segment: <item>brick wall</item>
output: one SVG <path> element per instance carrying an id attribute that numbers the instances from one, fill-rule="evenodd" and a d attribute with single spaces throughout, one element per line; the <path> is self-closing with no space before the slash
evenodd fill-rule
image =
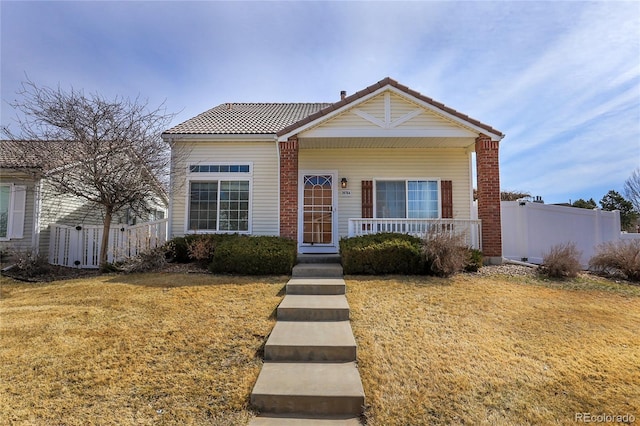
<path id="1" fill-rule="evenodd" d="M 500 188 L 499 163 L 499 141 L 493 141 L 488 136 L 481 134 L 476 140 L 475 150 L 476 154 L 478 197 L 478 216 L 482 221 L 482 244 L 484 256 L 490 258 L 499 258 L 494 260 L 501 260 L 502 254 Z"/>
<path id="2" fill-rule="evenodd" d="M 286 238 L 297 240 L 298 220 L 298 141 L 297 136 L 292 136 L 285 142 L 280 142 L 280 236 Z"/>

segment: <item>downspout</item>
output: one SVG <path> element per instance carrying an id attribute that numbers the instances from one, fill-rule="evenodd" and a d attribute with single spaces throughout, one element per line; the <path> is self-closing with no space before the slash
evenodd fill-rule
<path id="1" fill-rule="evenodd" d="M 169 145 L 171 148 L 170 174 L 169 179 L 169 197 L 167 216 L 167 241 L 172 239 L 173 204 L 173 197 L 174 193 L 173 189 L 174 181 L 174 171 L 175 173 L 173 150 L 173 145 L 174 143 L 173 138 L 169 138 Z"/>
<path id="2" fill-rule="evenodd" d="M 40 236 L 40 210 L 41 202 L 40 198 L 43 190 L 42 178 L 38 179 L 38 183 L 34 185 L 33 223 L 32 246 L 37 256 L 40 252 L 39 248 Z"/>
<path id="3" fill-rule="evenodd" d="M 277 183 L 278 181 L 277 190 L 277 228 L 278 236 L 280 236 L 281 208 L 281 165 L 280 147 L 279 146 L 278 136 L 276 135 L 274 138 L 276 146 L 277 160 Z"/>

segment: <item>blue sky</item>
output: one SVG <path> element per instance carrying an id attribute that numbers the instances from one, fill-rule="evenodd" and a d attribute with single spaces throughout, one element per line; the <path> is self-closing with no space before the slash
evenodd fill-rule
<path id="1" fill-rule="evenodd" d="M 501 145 L 501 181 L 503 190 L 525 190 L 551 203 L 593 197 L 597 202 L 610 188 L 622 192 L 623 183 L 640 164 L 640 2 L 524 2 L 510 1 L 488 2 L 155 2 L 16 2 L 0 1 L 1 26 L 1 124 L 10 126 L 15 113 L 6 102 L 13 101 L 25 74 L 38 85 L 70 87 L 104 95 L 147 98 L 153 107 L 165 101 L 168 112 L 177 112 L 174 125 L 223 102 L 337 102 L 340 90 L 353 93 L 388 76 L 420 92 L 506 133 Z"/>

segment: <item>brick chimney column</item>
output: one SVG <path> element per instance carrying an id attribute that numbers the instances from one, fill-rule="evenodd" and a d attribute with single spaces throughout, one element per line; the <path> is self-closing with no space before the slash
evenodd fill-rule
<path id="1" fill-rule="evenodd" d="M 279 142 L 280 154 L 280 236 L 288 239 L 297 240 L 298 222 L 298 139 L 295 135 L 283 142 Z"/>
<path id="2" fill-rule="evenodd" d="M 482 249 L 486 262 L 493 264 L 500 264 L 502 260 L 501 215 L 501 208 L 499 162 L 499 141 L 494 141 L 484 134 L 480 134 L 475 143 L 477 176 L 478 217 L 482 222 Z"/>

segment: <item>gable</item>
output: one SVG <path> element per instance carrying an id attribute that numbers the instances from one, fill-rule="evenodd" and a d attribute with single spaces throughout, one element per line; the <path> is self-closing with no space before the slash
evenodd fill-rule
<path id="1" fill-rule="evenodd" d="M 380 137 L 443 137 L 472 138 L 477 136 L 478 132 L 468 126 L 461 124 L 430 108 L 388 89 L 365 101 L 354 105 L 332 117 L 320 122 L 300 133 L 300 138 L 347 137 L 367 137 L 371 138 Z"/>

